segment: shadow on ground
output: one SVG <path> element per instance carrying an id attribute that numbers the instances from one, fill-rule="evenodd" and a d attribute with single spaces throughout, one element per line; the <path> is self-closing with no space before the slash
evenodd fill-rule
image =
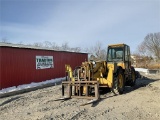
<path id="1" fill-rule="evenodd" d="M 9 103 L 22 97 L 23 96 L 16 96 L 18 97 L 13 97 L 7 100 L 0 104 L 0 106 L 2 106 Z"/>
<path id="2" fill-rule="evenodd" d="M 132 87 L 128 86 L 125 86 L 125 89 L 124 94 L 126 94 L 138 89 L 140 89 L 140 88 L 148 86 L 152 83 L 160 80 L 160 79 L 152 79 L 145 76 L 141 75 L 141 78 L 137 78 L 136 83 L 136 85 Z M 111 94 L 108 96 L 107 93 L 108 95 L 111 91 L 108 89 L 104 90 L 106 89 L 104 87 L 103 90 L 100 91 L 100 95 L 101 95 L 104 97 L 99 99 L 99 100 L 92 103 L 92 107 L 96 107 L 100 102 L 108 98 L 110 98 L 115 96 L 117 95 Z M 107 94 L 106 95 L 106 96 L 103 95 Z"/>
<path id="3" fill-rule="evenodd" d="M 152 83 L 160 80 L 160 79 L 152 79 L 145 76 L 142 76 L 142 78 L 138 78 L 136 81 L 136 85 L 132 87 L 128 86 L 125 87 L 125 91 L 124 94 L 131 92 L 140 88 L 145 87 Z"/>

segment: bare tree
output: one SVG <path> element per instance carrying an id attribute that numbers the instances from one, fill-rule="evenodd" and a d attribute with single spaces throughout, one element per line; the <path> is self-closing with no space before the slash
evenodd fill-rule
<path id="1" fill-rule="evenodd" d="M 33 43 L 33 46 L 38 47 L 43 47 L 43 44 L 39 42 L 35 42 L 37 43 Z"/>
<path id="2" fill-rule="evenodd" d="M 48 41 L 44 41 L 43 43 L 44 45 L 43 46 L 47 48 L 51 48 L 52 47 L 52 43 Z"/>
<path id="3" fill-rule="evenodd" d="M 156 33 L 151 33 L 147 35 L 144 39 L 143 43 L 145 47 L 145 50 L 150 53 L 152 54 L 159 59 L 160 59 L 160 32 Z"/>
<path id="4" fill-rule="evenodd" d="M 90 59 L 97 60 L 106 60 L 106 57 L 107 53 L 106 49 L 104 49 L 102 48 L 102 44 L 99 42 L 97 42 L 96 45 L 90 48 L 86 48 L 85 51 L 91 54 Z"/>
<path id="5" fill-rule="evenodd" d="M 64 42 L 61 47 L 61 50 L 67 51 L 65 50 L 70 50 L 70 48 L 68 44 L 68 42 Z"/>
<path id="6" fill-rule="evenodd" d="M 74 48 L 70 48 L 71 51 L 76 52 L 80 52 L 81 50 L 81 48 L 80 47 L 76 47 Z"/>
<path id="7" fill-rule="evenodd" d="M 93 50 L 95 50 L 92 52 L 94 52 L 97 58 L 97 59 L 102 60 L 106 60 L 106 56 L 107 52 L 105 48 L 104 50 L 102 47 L 102 44 L 99 42 L 97 42 Z"/>
<path id="8" fill-rule="evenodd" d="M 135 57 L 136 59 L 136 63 L 137 67 L 143 67 L 150 68 L 148 67 L 152 66 L 154 60 L 153 57 L 156 57 L 158 61 L 159 59 L 160 61 L 160 32 L 156 33 L 153 33 L 147 34 L 145 38 L 144 37 L 144 41 L 138 46 L 138 52 L 135 56 L 137 57 Z"/>
<path id="9" fill-rule="evenodd" d="M 59 50 L 61 48 L 54 42 L 53 41 L 51 48 L 57 50 Z"/>
<path id="10" fill-rule="evenodd" d="M 138 44 L 138 54 L 142 56 L 146 56 L 147 54 L 147 50 L 146 52 L 147 49 L 143 41 L 139 46 Z"/>

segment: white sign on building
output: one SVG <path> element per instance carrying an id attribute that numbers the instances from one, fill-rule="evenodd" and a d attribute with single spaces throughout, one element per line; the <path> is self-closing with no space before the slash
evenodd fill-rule
<path id="1" fill-rule="evenodd" d="M 40 69 L 53 68 L 54 67 L 53 56 L 36 56 L 36 69 Z"/>

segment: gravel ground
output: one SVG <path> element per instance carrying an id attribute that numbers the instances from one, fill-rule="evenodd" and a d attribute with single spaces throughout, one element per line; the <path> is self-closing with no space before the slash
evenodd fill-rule
<path id="1" fill-rule="evenodd" d="M 136 86 L 132 87 L 126 87 L 126 92 L 122 95 L 115 96 L 110 92 L 100 95 L 101 99 L 95 103 L 83 106 L 79 106 L 82 104 L 87 102 L 89 100 L 83 99 L 72 99 L 65 101 L 53 101 L 56 99 L 61 97 L 61 86 L 59 85 L 38 90 L 18 95 L 8 97 L 0 99 L 0 120 L 85 120 L 93 120 L 91 119 L 98 120 L 136 120 L 160 120 L 160 75 L 146 75 L 142 78 L 137 80 Z"/>

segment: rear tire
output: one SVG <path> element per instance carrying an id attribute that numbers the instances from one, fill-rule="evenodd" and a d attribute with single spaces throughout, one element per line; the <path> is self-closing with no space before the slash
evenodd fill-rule
<path id="1" fill-rule="evenodd" d="M 129 86 L 133 87 L 136 83 L 136 73 L 134 69 L 135 68 L 131 68 L 131 78 L 129 82 Z"/>
<path id="2" fill-rule="evenodd" d="M 116 95 L 123 94 L 125 86 L 124 83 L 125 83 L 124 74 L 122 69 L 120 69 L 117 71 L 117 75 L 116 75 L 114 80 L 113 81 L 113 85 L 111 89 L 114 94 Z"/>

